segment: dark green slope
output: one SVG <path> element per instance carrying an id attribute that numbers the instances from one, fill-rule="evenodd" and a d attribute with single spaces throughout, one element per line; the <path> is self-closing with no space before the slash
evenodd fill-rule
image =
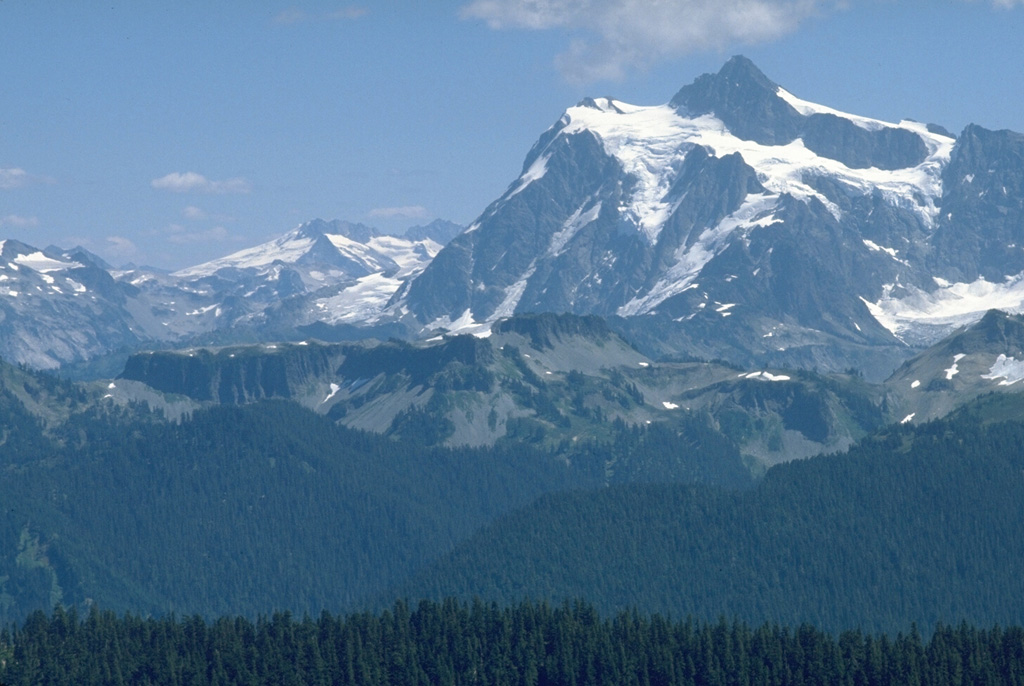
<path id="1" fill-rule="evenodd" d="M 56 602 L 81 603 L 91 599 L 106 607 L 143 612 L 259 613 L 282 607 L 299 612 L 346 608 L 416 569 L 498 514 L 547 492 L 572 486 L 571 470 L 540 452 L 421 449 L 350 431 L 293 404 L 281 402 L 206 410 L 181 425 L 122 423 L 97 419 L 69 427 L 66 447 L 53 442 L 31 455 L 19 453 L 16 461 L 3 459 L 0 501 L 5 504 L 0 532 L 0 617 L 8 619 Z"/>
<path id="2" fill-rule="evenodd" d="M 824 457 L 772 468 L 755 490 L 731 493 L 685 485 L 621 486 L 595 492 L 550 495 L 488 527 L 398 592 L 409 597 L 477 596 L 509 602 L 521 598 L 589 598 L 605 611 L 627 607 L 707 618 L 735 616 L 754 622 L 810 623 L 829 629 L 851 628 L 905 630 L 914 621 L 924 628 L 942 622 L 1017 623 L 1024 621 L 1024 472 L 1020 445 L 1024 444 L 1024 424 L 983 425 L 967 417 L 912 428 L 896 428 L 860 444 L 847 455 Z"/>
<path id="3" fill-rule="evenodd" d="M 546 493 L 618 483 L 679 480 L 746 486 L 751 480 L 735 446 L 698 417 L 674 427 L 631 428 L 620 422 L 608 427 L 606 443 L 568 442 L 556 452 L 509 441 L 490 448 L 448 448 L 353 431 L 293 402 L 282 400 L 199 409 L 179 423 L 169 423 L 140 406 L 119 408 L 107 400 L 83 394 L 70 411 L 66 396 L 78 387 L 0 366 L 13 380 L 0 387 L 0 622 L 22 617 L 32 610 L 95 602 L 101 607 L 147 613 L 253 614 L 279 609 L 314 612 L 358 608 L 418 571 L 493 519 Z M 50 408 L 66 407 L 62 419 L 48 424 L 39 418 Z"/>

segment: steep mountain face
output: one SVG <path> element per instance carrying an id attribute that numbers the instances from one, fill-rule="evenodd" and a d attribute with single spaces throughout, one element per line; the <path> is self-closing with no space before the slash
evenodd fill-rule
<path id="1" fill-rule="evenodd" d="M 131 312 L 137 305 L 140 291 L 129 284 L 116 282 L 98 259 L 82 250 L 64 251 L 54 248 L 40 250 L 15 240 L 0 241 L 0 358 L 38 368 L 53 368 L 64 362 L 81 360 L 138 342 L 143 333 Z"/>
<path id="2" fill-rule="evenodd" d="M 939 127 L 908 121 L 892 124 L 837 111 L 799 99 L 767 78 L 747 58 L 735 57 L 718 74 L 701 76 L 662 106 L 642 107 L 607 98 L 583 100 L 543 134 L 526 158 L 521 176 L 393 300 L 391 311 L 413 318 L 418 326 L 462 330 L 520 312 L 562 311 L 622 318 L 617 327 L 654 354 L 682 353 L 729 359 L 742 364 L 785 364 L 838 370 L 854 365 L 879 380 L 917 348 L 934 342 L 958 326 L 979 319 L 996 296 L 1000 306 L 1014 311 L 1024 301 L 1021 223 L 1024 136 L 969 126 L 958 140 Z"/>
<path id="3" fill-rule="evenodd" d="M 439 220 L 429 225 L 410 229 L 407 236 L 384 235 L 365 225 L 317 220 L 302 225 L 271 242 L 171 274 L 143 268 L 116 270 L 85 250 L 38 249 L 14 240 L 0 242 L 0 340 L 0 359 L 46 369 L 140 346 L 178 345 L 196 339 L 223 342 L 294 338 L 298 328 L 316 323 L 325 328 L 357 322 L 368 336 L 387 301 L 404 282 L 418 274 L 461 226 Z"/>

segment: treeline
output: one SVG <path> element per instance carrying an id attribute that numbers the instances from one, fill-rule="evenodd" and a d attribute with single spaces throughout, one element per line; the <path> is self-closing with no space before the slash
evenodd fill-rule
<path id="1" fill-rule="evenodd" d="M 511 607 L 447 600 L 441 603 L 422 602 L 414 608 L 400 602 L 382 613 L 297 619 L 286 613 L 258 619 L 144 618 L 91 610 L 85 617 L 58 609 L 50 616 L 35 612 L 21 627 L 0 632 L 0 679 L 6 686 L 181 685 L 445 685 L 652 684 L 786 685 L 791 684 L 882 685 L 1024 684 L 1024 628 L 979 629 L 968 625 L 940 626 L 927 641 L 914 628 L 894 636 L 847 631 L 836 636 L 805 625 L 795 629 L 720 620 L 714 624 L 621 612 L 607 619 L 582 601 L 555 606 L 526 602 Z"/>

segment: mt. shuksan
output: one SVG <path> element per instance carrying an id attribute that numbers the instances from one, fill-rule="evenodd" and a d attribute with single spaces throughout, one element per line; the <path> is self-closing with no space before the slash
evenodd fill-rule
<path id="1" fill-rule="evenodd" d="M 467 329 L 514 313 L 548 311 L 604 315 L 650 352 L 725 358 L 737 363 L 862 368 L 874 376 L 884 375 L 910 354 L 910 347 L 933 341 L 995 306 L 1018 312 L 1024 301 L 1024 136 L 969 126 L 958 139 L 939 127 L 908 121 L 892 124 L 840 112 L 799 99 L 764 76 L 748 59 L 734 56 L 716 75 L 703 75 L 662 106 L 639 107 L 608 98 L 583 100 L 543 134 L 526 157 L 521 176 L 392 301 L 391 309 L 428 328 Z"/>
<path id="2" fill-rule="evenodd" d="M 83 250 L 35 249 L 12 240 L 0 245 L 0 358 L 46 368 L 140 345 L 219 343 L 298 337 L 431 336 L 444 331 L 485 333 L 493 322 L 513 314 L 545 312 L 600 315 L 648 356 L 718 359 L 749 367 L 856 368 L 878 381 L 919 350 L 993 309 L 1024 312 L 1024 135 L 969 125 L 957 138 L 940 127 L 905 121 L 893 124 L 845 113 L 802 100 L 766 78 L 747 58 L 733 57 L 717 74 L 701 76 L 661 106 L 635 106 L 610 98 L 588 99 L 569 109 L 530 149 L 519 177 L 466 229 L 441 221 L 396 238 L 347 222 L 310 222 L 269 243 L 171 274 L 139 269 L 114 271 Z"/>

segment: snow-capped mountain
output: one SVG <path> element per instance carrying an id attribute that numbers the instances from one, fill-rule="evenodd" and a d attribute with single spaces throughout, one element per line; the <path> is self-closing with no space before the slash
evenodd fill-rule
<path id="1" fill-rule="evenodd" d="M 135 289 L 114 281 L 102 260 L 81 249 L 63 251 L 57 248 L 38 249 L 15 240 L 0 241 L 0 358 L 39 368 L 52 368 L 63 362 L 83 359 L 136 343 L 142 331 L 130 312 L 137 306 Z"/>
<path id="2" fill-rule="evenodd" d="M 117 275 L 146 291 L 171 332 L 179 336 L 232 327 L 272 325 L 278 328 L 321 321 L 329 324 L 357 322 L 363 325 L 374 323 L 385 304 L 403 282 L 418 274 L 443 246 L 427 236 L 418 240 L 381 234 L 368 226 L 340 221 L 312 220 L 272 241 L 167 275 L 125 273 Z"/>
<path id="3" fill-rule="evenodd" d="M 992 309 L 1024 313 L 1024 135 L 970 125 L 957 137 L 939 127 L 910 121 L 887 123 L 805 101 L 774 83 L 745 58 L 735 56 L 718 73 L 701 76 L 661 106 L 636 106 L 610 98 L 587 99 L 568 109 L 528 152 L 519 177 L 465 230 L 444 221 L 412 229 L 403 237 L 382 235 L 370 227 L 342 222 L 311 221 L 268 243 L 170 274 L 141 269 L 114 271 L 83 251 L 39 250 L 10 240 L 3 245 L 0 278 L 0 357 L 42 368 L 84 359 L 119 348 L 192 342 L 231 342 L 293 337 L 311 329 L 326 337 L 377 334 L 428 337 L 440 330 L 481 333 L 511 314 L 546 312 L 600 315 L 647 355 L 724 360 L 746 366 L 858 370 L 880 381 L 910 356 Z"/>
<path id="4" fill-rule="evenodd" d="M 884 375 L 915 346 L 930 343 L 997 305 L 1014 312 L 1024 309 L 1024 136 L 969 126 L 958 139 L 939 127 L 908 121 L 889 123 L 841 112 L 800 99 L 768 79 L 749 60 L 735 56 L 717 74 L 701 76 L 662 106 L 634 106 L 610 98 L 588 99 L 569 109 L 527 154 L 521 175 L 396 298 L 390 308 L 427 328 L 469 329 L 515 313 L 545 311 L 601 314 L 618 320 L 618 326 L 651 351 L 725 358 L 744 363 L 791 364 L 829 368 L 874 367 L 874 375 Z"/>
<path id="5" fill-rule="evenodd" d="M 300 326 L 316 323 L 372 325 L 400 285 L 421 272 L 446 241 L 463 227 L 439 220 L 425 227 L 412 227 L 409 237 L 384 235 L 370 227 L 339 221 L 313 220 L 294 229 L 279 238 L 210 262 L 171 273 L 142 268 L 115 270 L 81 248 L 67 252 L 57 248 L 38 249 L 13 240 L 0 242 L 0 339 L 0 358 L 39 368 L 50 368 L 141 345 L 169 345 L 199 339 L 223 341 L 286 337 Z"/>

